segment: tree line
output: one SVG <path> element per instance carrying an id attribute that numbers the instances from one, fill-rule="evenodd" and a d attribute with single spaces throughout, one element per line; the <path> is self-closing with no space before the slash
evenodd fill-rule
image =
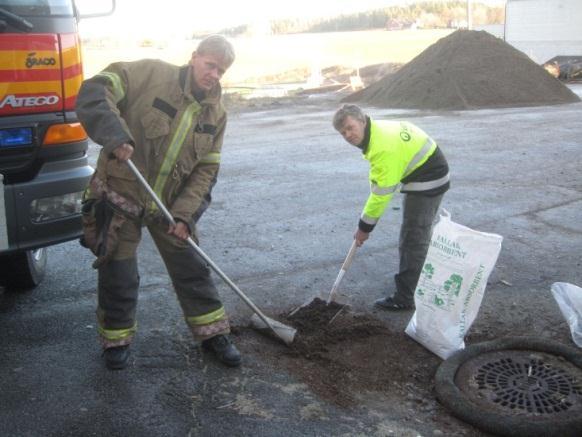
<path id="1" fill-rule="evenodd" d="M 394 6 L 357 13 L 341 15 L 330 18 L 323 18 L 307 20 L 297 18 L 274 20 L 270 22 L 270 31 L 274 35 L 296 33 L 335 32 L 381 29 L 393 30 L 411 28 L 450 28 L 467 27 L 467 0 L 456 0 L 454 1 L 423 1 L 401 6 Z M 489 24 L 503 24 L 505 17 L 504 8 L 499 6 L 490 6 L 482 3 L 472 2 L 471 18 L 474 26 L 479 26 Z M 254 31 L 250 25 L 241 25 L 233 28 L 224 29 L 220 32 L 231 36 L 241 35 Z"/>

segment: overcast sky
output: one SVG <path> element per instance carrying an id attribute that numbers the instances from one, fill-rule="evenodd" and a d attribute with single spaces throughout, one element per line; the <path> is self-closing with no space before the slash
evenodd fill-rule
<path id="1" fill-rule="evenodd" d="M 113 16 L 105 18 L 81 20 L 80 27 L 82 35 L 103 34 L 119 35 L 136 34 L 153 37 L 166 35 L 189 34 L 194 31 L 217 30 L 241 24 L 265 21 L 276 18 L 292 18 L 296 17 L 311 18 L 326 16 L 333 16 L 385 7 L 393 5 L 412 3 L 414 0 L 287 0 L 283 1 L 271 0 L 215 0 L 207 2 L 192 0 L 117 0 L 117 9 Z M 503 4 L 504 0 L 473 0 L 485 3 L 496 4 Z M 94 4 L 101 0 L 76 0 L 82 10 L 84 1 Z"/>

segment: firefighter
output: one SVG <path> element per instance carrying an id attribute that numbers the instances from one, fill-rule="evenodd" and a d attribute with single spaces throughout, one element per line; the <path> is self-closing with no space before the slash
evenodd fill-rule
<path id="1" fill-rule="evenodd" d="M 370 119 L 358 106 L 346 104 L 336 111 L 333 118 L 333 126 L 348 143 L 360 149 L 364 157 L 370 164 L 369 178 L 371 191 L 363 209 L 354 237 L 358 248 L 365 242 L 383 214 L 395 192 L 400 191 L 404 193 L 403 206 L 403 219 L 399 240 L 399 272 L 394 276 L 395 288 L 393 295 L 375 301 L 375 307 L 388 310 L 405 310 L 414 308 L 414 292 L 429 246 L 433 222 L 438 211 L 443 195 L 449 188 L 449 169 L 444 155 L 433 139 L 412 123 L 401 121 L 384 121 Z"/>
<path id="2" fill-rule="evenodd" d="M 104 352 L 105 365 L 110 369 L 124 369 L 127 365 L 130 352 L 129 346 L 136 332 L 136 310 L 139 282 L 136 254 L 143 226 L 147 227 L 167 269 L 185 318 L 194 338 L 226 365 L 239 366 L 241 355 L 229 336 L 229 322 L 207 265 L 186 241 L 191 236 L 198 243 L 195 221 L 210 200 L 209 193 L 218 173 L 227 116 L 221 102 L 220 79 L 233 62 L 235 55 L 232 45 L 221 35 L 211 35 L 200 42 L 188 65 L 178 67 L 155 59 L 114 63 L 83 83 L 77 101 L 77 113 L 89 136 L 102 147 L 94 174 L 86 191 L 83 207 L 84 235 L 81 242 L 97 255 L 94 265 L 98 270 L 98 299 L 97 310 L 98 330 Z M 131 171 L 126 162 L 130 158 L 173 216 L 176 226 L 169 223 Z"/>

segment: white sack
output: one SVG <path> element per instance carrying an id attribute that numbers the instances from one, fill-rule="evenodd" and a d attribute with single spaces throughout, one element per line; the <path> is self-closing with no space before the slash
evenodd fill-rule
<path id="1" fill-rule="evenodd" d="M 444 211 L 433 230 L 429 250 L 414 294 L 416 310 L 405 331 L 410 336 L 441 358 L 446 359 L 456 351 L 465 348 L 464 338 L 478 313 L 488 278 L 494 267 L 501 249 L 502 237 L 495 234 L 480 232 L 453 222 L 448 212 Z"/>
<path id="2" fill-rule="evenodd" d="M 578 347 L 582 347 L 582 288 L 572 284 L 561 282 L 557 282 L 551 285 L 551 292 L 568 324 L 569 325 L 573 341 Z"/>

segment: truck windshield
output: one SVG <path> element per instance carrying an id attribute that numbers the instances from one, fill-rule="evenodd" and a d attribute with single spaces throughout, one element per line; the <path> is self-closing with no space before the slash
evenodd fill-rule
<path id="1" fill-rule="evenodd" d="M 0 0 L 0 8 L 22 17 L 31 17 L 38 16 L 42 17 L 55 16 L 73 16 L 74 11 L 73 8 L 72 0 Z"/>

